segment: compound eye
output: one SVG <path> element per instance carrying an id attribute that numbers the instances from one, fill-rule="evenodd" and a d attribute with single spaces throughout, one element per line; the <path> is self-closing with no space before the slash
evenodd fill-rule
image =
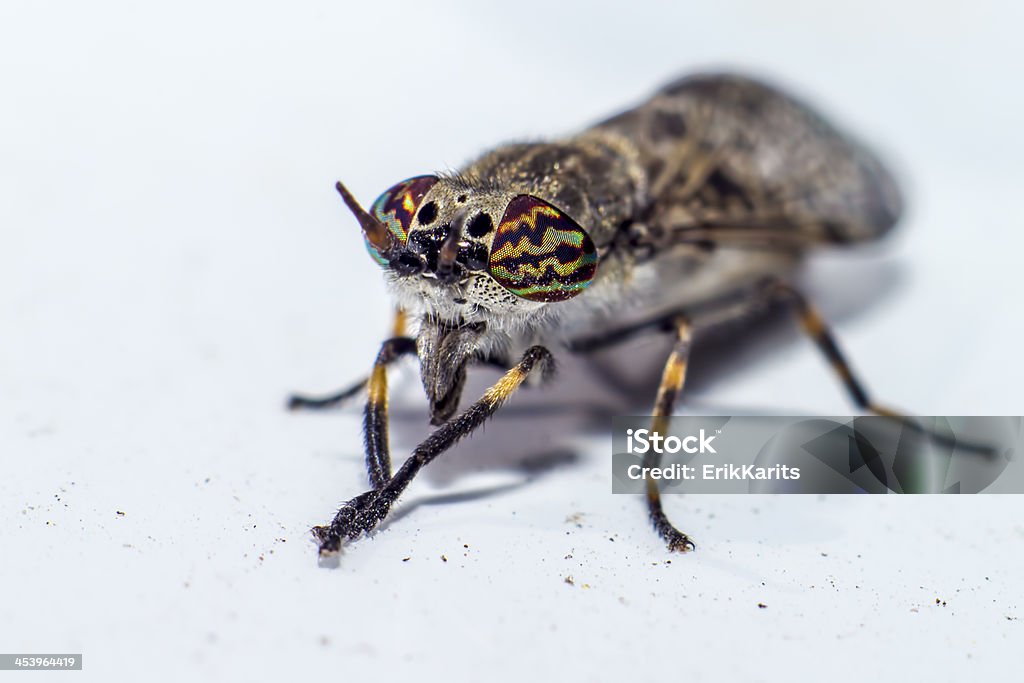
<path id="1" fill-rule="evenodd" d="M 502 286 L 517 296 L 533 301 L 554 302 L 566 300 L 576 296 L 592 283 L 597 267 L 597 253 L 594 243 L 586 231 L 572 219 L 544 200 L 528 195 L 519 195 L 509 203 L 496 231 L 489 259 L 489 274 Z"/>
<path id="2" fill-rule="evenodd" d="M 439 181 L 436 175 L 412 177 L 397 184 L 380 195 L 371 206 L 370 214 L 383 224 L 400 245 L 404 246 L 414 217 L 424 196 Z M 367 240 L 366 245 L 371 256 L 382 266 L 388 266 L 388 261 Z"/>

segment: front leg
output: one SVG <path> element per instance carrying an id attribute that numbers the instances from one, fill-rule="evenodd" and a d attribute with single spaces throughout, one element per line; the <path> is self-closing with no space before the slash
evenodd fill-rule
<path id="1" fill-rule="evenodd" d="M 416 353 L 416 340 L 409 337 L 396 337 L 385 341 L 380 349 L 368 381 L 368 397 L 364 412 L 364 442 L 367 473 L 370 485 L 375 489 L 381 488 L 391 476 L 391 464 L 388 437 L 388 398 L 387 367 L 397 359 L 405 355 Z"/>
<path id="2" fill-rule="evenodd" d="M 424 465 L 430 462 L 463 438 L 468 436 L 500 408 L 521 385 L 534 369 L 539 369 L 546 380 L 553 374 L 554 363 L 550 352 L 542 346 L 534 346 L 526 351 L 519 363 L 506 372 L 504 376 L 488 389 L 481 398 L 459 415 L 442 425 L 417 447 L 394 475 L 382 486 L 366 492 L 344 504 L 329 525 L 313 527 L 312 532 L 320 545 L 320 556 L 325 557 L 337 553 L 346 539 L 353 540 L 375 528 L 386 517 L 394 503 Z"/>

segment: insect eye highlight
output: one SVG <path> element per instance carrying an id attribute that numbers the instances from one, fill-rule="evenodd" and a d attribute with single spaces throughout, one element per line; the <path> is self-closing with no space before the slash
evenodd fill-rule
<path id="1" fill-rule="evenodd" d="M 563 301 L 578 295 L 592 283 L 598 265 L 596 247 L 587 232 L 572 219 L 544 200 L 528 195 L 519 195 L 509 203 L 499 224 L 492 244 L 489 262 L 489 274 L 502 286 L 517 296 L 533 301 L 544 302 Z"/>
<path id="2" fill-rule="evenodd" d="M 412 177 L 393 186 L 380 195 L 372 204 L 370 213 L 387 228 L 396 239 L 398 244 L 404 246 L 407 240 L 410 226 L 423 198 L 439 180 L 435 175 Z M 382 266 L 387 266 L 389 262 L 367 241 L 366 246 L 371 256 Z"/>

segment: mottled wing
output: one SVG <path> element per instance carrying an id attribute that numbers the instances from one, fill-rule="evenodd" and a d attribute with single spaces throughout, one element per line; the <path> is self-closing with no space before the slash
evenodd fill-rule
<path id="1" fill-rule="evenodd" d="M 818 243 L 849 243 L 876 239 L 893 227 L 901 212 L 900 193 L 890 174 L 871 152 L 802 103 L 779 90 L 749 78 L 731 75 L 696 75 L 669 84 L 645 104 L 598 125 L 596 129 L 621 134 L 635 145 L 648 178 L 646 207 L 641 218 L 651 232 L 646 236 L 656 248 L 687 241 L 720 243 L 765 242 L 798 247 Z"/>

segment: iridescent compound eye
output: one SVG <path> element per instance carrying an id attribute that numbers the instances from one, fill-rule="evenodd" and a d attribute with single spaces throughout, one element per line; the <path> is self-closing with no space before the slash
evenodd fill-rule
<path id="1" fill-rule="evenodd" d="M 412 221 L 423 198 L 438 180 L 435 175 L 414 177 L 401 182 L 387 190 L 376 199 L 369 210 L 372 216 L 382 223 L 396 240 L 398 245 L 405 245 Z M 373 258 L 383 266 L 388 266 L 388 260 L 366 239 L 366 247 Z"/>
<path id="2" fill-rule="evenodd" d="M 549 203 L 529 195 L 521 195 L 514 198 L 507 207 L 495 234 L 489 261 L 489 274 L 502 286 L 517 296 L 533 301 L 544 302 L 562 301 L 580 294 L 592 281 L 596 273 L 597 255 L 595 245 L 586 231 L 573 220 Z"/>

